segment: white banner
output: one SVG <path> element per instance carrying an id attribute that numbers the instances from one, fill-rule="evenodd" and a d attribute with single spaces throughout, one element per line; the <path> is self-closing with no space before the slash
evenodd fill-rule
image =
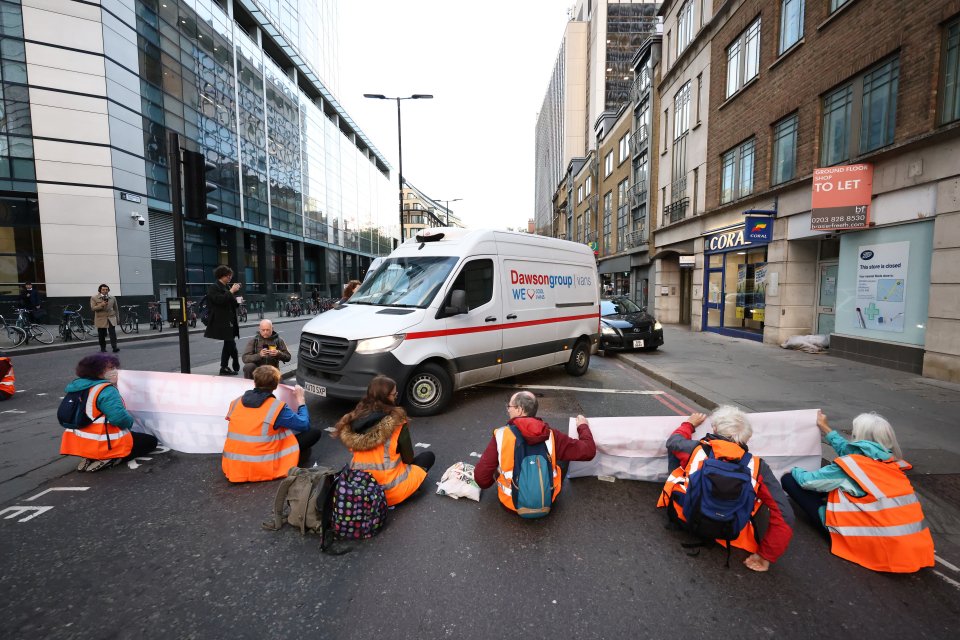
<path id="1" fill-rule="evenodd" d="M 569 462 L 568 477 L 611 476 L 622 479 L 663 482 L 669 473 L 666 440 L 686 418 L 674 415 L 652 417 L 631 417 L 589 418 L 591 430 L 597 445 L 597 456 L 590 462 Z M 821 465 L 821 436 L 816 424 L 817 410 L 804 410 L 747 414 L 754 432 L 748 444 L 750 452 L 766 461 L 777 479 L 796 465 L 810 471 L 819 469 Z M 695 431 L 693 439 L 698 440 L 712 431 L 709 418 Z M 577 437 L 576 418 L 571 418 L 567 432 L 573 437 Z"/>
<path id="2" fill-rule="evenodd" d="M 226 414 L 232 401 L 253 387 L 253 381 L 230 377 L 137 371 L 121 369 L 117 386 L 127 409 L 138 420 L 134 430 L 152 433 L 165 445 L 176 451 L 187 453 L 222 453 L 227 431 Z M 296 411 L 296 400 L 291 387 L 282 384 L 273 394 Z"/>

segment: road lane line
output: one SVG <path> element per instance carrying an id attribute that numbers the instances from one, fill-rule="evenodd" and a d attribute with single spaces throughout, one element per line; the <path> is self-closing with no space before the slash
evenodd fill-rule
<path id="1" fill-rule="evenodd" d="M 55 487 L 43 491 L 31 497 L 25 499 L 25 501 L 32 501 L 48 493 L 55 491 L 86 491 L 91 487 Z"/>
<path id="2" fill-rule="evenodd" d="M 669 403 L 664 397 L 660 396 L 654 396 L 659 402 L 679 416 L 685 415 L 685 413 L 675 406 Z"/>
<path id="3" fill-rule="evenodd" d="M 960 569 L 956 566 L 935 554 L 935 560 L 944 566 L 950 569 L 955 572 L 960 573 Z"/>
<path id="4" fill-rule="evenodd" d="M 587 388 L 544 385 L 518 385 L 496 384 L 484 384 L 483 387 L 493 388 L 516 389 L 543 390 L 571 391 L 591 393 L 625 394 L 630 395 L 651 395 L 655 396 L 662 395 L 666 392 L 660 390 L 627 390 L 605 389 Z"/>
<path id="5" fill-rule="evenodd" d="M 956 588 L 960 591 L 960 582 L 958 582 L 936 570 L 933 570 L 933 573 L 937 575 L 942 579 Z"/>
<path id="6" fill-rule="evenodd" d="M 683 408 L 690 414 L 694 413 L 696 410 L 688 406 L 682 402 L 675 396 L 671 394 L 667 393 L 665 397 L 669 399 L 679 407 Z"/>

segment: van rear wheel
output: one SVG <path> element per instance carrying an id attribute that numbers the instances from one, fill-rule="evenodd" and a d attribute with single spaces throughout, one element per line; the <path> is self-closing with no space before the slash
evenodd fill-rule
<path id="1" fill-rule="evenodd" d="M 566 363 L 565 368 L 568 374 L 579 377 L 585 374 L 589 368 L 590 352 L 589 343 L 585 340 L 580 339 L 575 345 L 571 353 L 570 360 Z"/>
<path id="2" fill-rule="evenodd" d="M 418 368 L 409 379 L 404 390 L 404 402 L 410 416 L 429 416 L 441 413 L 448 403 L 452 394 L 452 381 L 446 369 L 436 363 L 427 363 Z"/>

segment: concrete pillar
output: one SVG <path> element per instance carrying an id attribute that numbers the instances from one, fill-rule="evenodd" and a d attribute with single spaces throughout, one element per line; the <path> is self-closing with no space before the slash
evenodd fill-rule
<path id="1" fill-rule="evenodd" d="M 960 383 L 960 177 L 940 182 L 937 191 L 937 215 L 935 219 L 926 340 L 922 372 L 923 376 Z"/>

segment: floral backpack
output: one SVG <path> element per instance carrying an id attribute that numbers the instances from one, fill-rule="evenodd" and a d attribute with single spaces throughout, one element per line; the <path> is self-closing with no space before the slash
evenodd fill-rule
<path id="1" fill-rule="evenodd" d="M 355 540 L 371 538 L 379 532 L 385 524 L 387 513 L 387 502 L 383 489 L 372 475 L 367 472 L 350 468 L 348 464 L 338 475 L 335 484 L 332 508 L 332 529 L 335 536 L 340 539 Z"/>

